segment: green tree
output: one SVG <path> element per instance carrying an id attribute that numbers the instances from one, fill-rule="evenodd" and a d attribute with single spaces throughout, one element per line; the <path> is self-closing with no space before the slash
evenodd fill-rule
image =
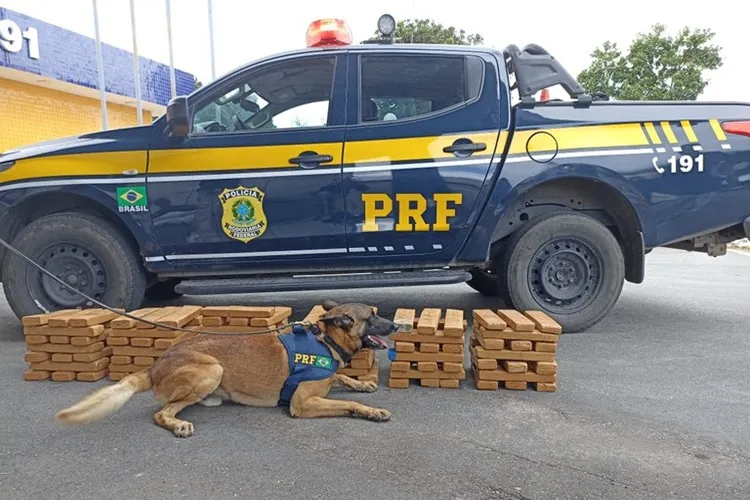
<path id="1" fill-rule="evenodd" d="M 197 79 L 198 78 L 194 76 L 194 90 L 196 90 L 202 87 L 203 85 L 201 81 Z"/>
<path id="2" fill-rule="evenodd" d="M 722 67 L 721 47 L 710 43 L 715 35 L 710 29 L 691 29 L 685 26 L 674 36 L 668 36 L 665 25 L 655 24 L 648 33 L 639 33 L 625 54 L 614 42 L 606 41 L 591 53 L 592 64 L 578 75 L 578 82 L 589 92 L 602 92 L 617 100 L 696 100 L 710 82 L 704 76 L 705 72 Z"/>
<path id="3" fill-rule="evenodd" d="M 395 33 L 395 39 L 397 43 L 438 44 L 469 45 L 481 45 L 484 41 L 483 37 L 478 34 L 468 34 L 462 29 L 458 29 L 452 26 L 445 27 L 441 24 L 429 19 L 409 19 L 397 22 Z M 375 33 L 375 38 L 380 37 L 379 33 Z"/>

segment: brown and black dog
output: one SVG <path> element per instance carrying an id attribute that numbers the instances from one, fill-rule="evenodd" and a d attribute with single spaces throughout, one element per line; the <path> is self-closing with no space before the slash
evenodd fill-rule
<path id="1" fill-rule="evenodd" d="M 171 431 L 178 437 L 188 437 L 195 431 L 192 423 L 175 417 L 184 408 L 197 403 L 207 406 L 216 406 L 227 400 L 249 406 L 272 407 L 280 404 L 280 394 L 287 389 L 291 362 L 288 350 L 276 334 L 249 336 L 221 336 L 201 335 L 179 342 L 166 351 L 151 367 L 125 377 L 117 383 L 98 390 L 74 405 L 57 413 L 57 421 L 67 424 L 85 424 L 99 420 L 121 408 L 133 395 L 153 388 L 156 398 L 163 408 L 152 416 L 156 424 Z M 361 304 L 338 304 L 326 300 L 323 304 L 325 311 L 313 330 L 315 337 L 310 341 L 324 343 L 335 360 L 342 364 L 364 347 L 384 349 L 388 346 L 379 338 L 395 332 L 400 328 L 395 323 L 378 315 L 373 307 Z M 331 371 L 324 378 L 299 382 L 288 401 L 290 414 L 294 417 L 306 418 L 344 416 L 362 417 L 374 421 L 388 421 L 392 415 L 388 410 L 369 407 L 353 401 L 327 399 L 327 395 L 335 383 L 358 392 L 373 392 L 377 390 L 377 383 L 360 381 Z M 327 366 L 329 358 L 322 361 Z"/>

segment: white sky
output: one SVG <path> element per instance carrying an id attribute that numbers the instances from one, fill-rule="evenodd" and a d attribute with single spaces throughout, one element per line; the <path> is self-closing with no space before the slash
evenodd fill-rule
<path id="1" fill-rule="evenodd" d="M 743 48 L 748 43 L 741 34 L 747 30 L 745 17 L 703 2 L 690 4 L 676 0 L 630 0 L 625 2 L 608 0 L 579 0 L 569 3 L 551 0 L 523 1 L 475 0 L 471 2 L 439 0 L 379 0 L 372 2 L 357 0 L 296 0 L 261 2 L 250 0 L 213 0 L 216 62 L 216 76 L 259 57 L 304 46 L 307 26 L 313 20 L 326 17 L 339 17 L 349 22 L 356 42 L 367 38 L 374 32 L 378 16 L 388 12 L 397 19 L 426 18 L 484 35 L 486 46 L 501 48 L 508 44 L 539 43 L 560 60 L 574 76 L 589 64 L 589 53 L 606 39 L 617 42 L 624 48 L 639 31 L 647 31 L 652 23 L 661 22 L 673 31 L 683 26 L 710 28 L 716 32 L 715 42 L 723 47 L 724 66 L 710 75 L 711 82 L 700 100 L 750 100 L 750 86 L 745 78 L 747 55 Z M 196 74 L 204 84 L 211 80 L 207 0 L 172 0 L 173 34 L 175 67 Z M 91 0 L 0 0 L 0 6 L 16 11 L 91 37 L 94 32 Z M 165 4 L 164 0 L 135 0 L 139 54 L 168 64 Z M 100 31 L 104 42 L 131 51 L 132 47 L 129 0 L 99 0 Z"/>

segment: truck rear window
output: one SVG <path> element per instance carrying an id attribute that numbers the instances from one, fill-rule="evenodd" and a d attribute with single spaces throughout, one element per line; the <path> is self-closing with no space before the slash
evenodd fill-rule
<path id="1" fill-rule="evenodd" d="M 362 55 L 361 60 L 361 98 L 360 121 L 365 122 L 400 120 L 418 117 L 441 111 L 475 100 L 479 96 L 484 73 L 484 63 L 480 58 L 472 56 L 382 54 L 380 55 Z"/>

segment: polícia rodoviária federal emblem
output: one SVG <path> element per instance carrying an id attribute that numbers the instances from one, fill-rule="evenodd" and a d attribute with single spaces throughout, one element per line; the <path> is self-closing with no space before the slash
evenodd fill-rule
<path id="1" fill-rule="evenodd" d="M 229 237 L 247 243 L 261 236 L 267 228 L 267 221 L 263 206 L 265 194 L 256 187 L 250 188 L 240 186 L 232 189 L 225 189 L 219 196 L 223 211 L 221 223 L 223 231 Z"/>

